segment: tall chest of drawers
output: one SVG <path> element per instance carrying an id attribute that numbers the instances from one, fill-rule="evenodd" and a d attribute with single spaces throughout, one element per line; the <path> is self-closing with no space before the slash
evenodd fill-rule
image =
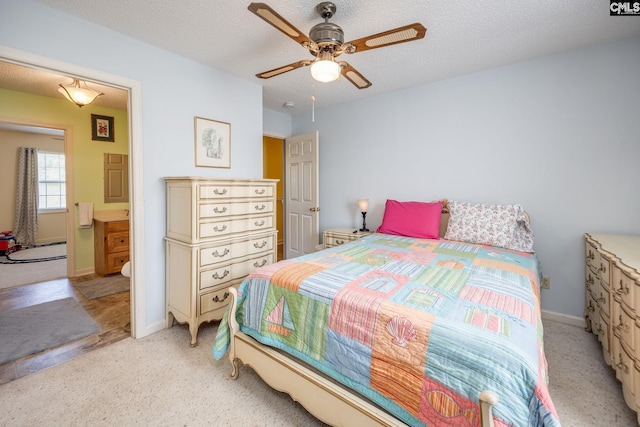
<path id="1" fill-rule="evenodd" d="M 603 348 L 604 361 L 615 370 L 617 379 L 621 382 L 622 390 L 626 404 L 638 413 L 638 421 L 640 425 L 640 236 L 587 233 L 585 237 L 585 254 L 586 258 L 585 275 L 586 290 L 585 295 L 585 319 L 589 330 L 598 336 Z"/>
<path id="2" fill-rule="evenodd" d="M 192 346 L 196 346 L 198 329 L 202 323 L 222 318 L 229 300 L 228 288 L 239 284 L 253 269 L 275 262 L 277 245 L 275 187 L 277 180 L 248 179 L 214 179 L 195 177 L 169 177 L 165 179 L 167 186 L 166 281 L 167 327 L 172 326 L 174 319 L 181 323 L 188 323 Z"/>

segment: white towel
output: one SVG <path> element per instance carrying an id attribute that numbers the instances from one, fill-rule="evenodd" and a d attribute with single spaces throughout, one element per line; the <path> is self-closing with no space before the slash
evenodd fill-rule
<path id="1" fill-rule="evenodd" d="M 93 203 L 78 203 L 78 228 L 91 228 L 93 224 Z"/>

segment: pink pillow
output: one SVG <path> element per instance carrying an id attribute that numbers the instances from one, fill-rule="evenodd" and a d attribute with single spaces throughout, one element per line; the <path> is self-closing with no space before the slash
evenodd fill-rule
<path id="1" fill-rule="evenodd" d="M 440 222 L 443 202 L 400 202 L 387 199 L 382 224 L 376 231 L 382 233 L 428 239 L 439 239 Z"/>

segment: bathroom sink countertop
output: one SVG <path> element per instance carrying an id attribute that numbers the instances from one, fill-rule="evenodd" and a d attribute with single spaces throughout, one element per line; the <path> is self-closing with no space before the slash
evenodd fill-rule
<path id="1" fill-rule="evenodd" d="M 116 221 L 129 221 L 128 211 L 121 209 L 119 210 L 108 210 L 94 211 L 94 217 L 93 215 L 94 220 L 103 222 Z"/>

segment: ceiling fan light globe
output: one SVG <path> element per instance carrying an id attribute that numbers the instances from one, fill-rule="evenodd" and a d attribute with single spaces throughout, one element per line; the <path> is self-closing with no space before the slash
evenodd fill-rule
<path id="1" fill-rule="evenodd" d="M 311 66 L 311 73 L 313 78 L 318 81 L 323 82 L 330 82 L 334 81 L 338 79 L 340 75 L 340 65 L 334 61 L 328 60 L 320 60 L 314 62 Z"/>

